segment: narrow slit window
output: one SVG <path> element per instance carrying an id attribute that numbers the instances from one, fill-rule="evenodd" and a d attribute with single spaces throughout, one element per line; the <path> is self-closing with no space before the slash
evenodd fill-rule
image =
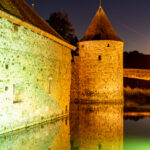
<path id="1" fill-rule="evenodd" d="M 51 94 L 51 80 L 49 80 L 49 94 Z"/>
<path id="2" fill-rule="evenodd" d="M 101 56 L 99 54 L 98 59 L 99 60 L 101 60 Z"/>
<path id="3" fill-rule="evenodd" d="M 13 104 L 15 101 L 15 84 L 13 84 Z"/>
<path id="4" fill-rule="evenodd" d="M 13 93 L 12 98 L 12 103 L 15 104 L 22 103 L 23 102 L 21 96 L 21 92 L 19 88 L 20 88 L 18 84 L 13 84 L 13 87 L 12 92 L 13 90 L 12 95 Z"/>
<path id="5" fill-rule="evenodd" d="M 52 82 L 52 78 L 49 78 L 49 82 L 48 93 L 51 94 Z"/>

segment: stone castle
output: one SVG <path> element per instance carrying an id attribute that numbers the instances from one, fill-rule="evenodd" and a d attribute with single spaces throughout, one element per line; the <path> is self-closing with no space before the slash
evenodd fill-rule
<path id="1" fill-rule="evenodd" d="M 109 102 L 110 100 L 114 102 L 122 102 L 121 99 L 123 99 L 123 47 L 124 43 L 121 40 L 117 35 L 105 13 L 102 7 L 99 8 L 85 34 L 81 40 L 78 44 L 78 49 L 79 53 L 78 56 L 74 56 L 74 61 L 72 64 L 72 81 L 71 94 L 71 98 L 72 102 L 80 100 L 85 102 L 89 101 L 90 102 Z"/>
<path id="2" fill-rule="evenodd" d="M 63 116 L 69 113 L 69 108 L 70 96 L 71 74 L 71 50 L 75 50 L 77 48 L 67 43 L 58 33 L 57 33 L 42 19 L 38 16 L 34 10 L 23 0 L 0 0 L 0 134 L 6 132 L 20 128 L 26 127 L 35 124 L 45 121 Z"/>
<path id="3" fill-rule="evenodd" d="M 6 132 L 29 126 L 49 120 L 58 118 L 66 115 L 69 113 L 70 93 L 71 90 L 71 100 L 76 100 L 109 101 L 109 99 L 119 102 L 119 100 L 123 95 L 123 43 L 116 34 L 102 8 L 99 8 L 94 18 L 85 35 L 79 44 L 79 56 L 74 56 L 74 61 L 71 65 L 71 50 L 75 50 L 76 48 L 68 43 L 53 29 L 41 18 L 36 13 L 24 0 L 0 0 L 0 67 L 1 65 L 0 74 L 0 134 Z M 72 65 L 72 80 L 71 77 L 71 67 Z"/>

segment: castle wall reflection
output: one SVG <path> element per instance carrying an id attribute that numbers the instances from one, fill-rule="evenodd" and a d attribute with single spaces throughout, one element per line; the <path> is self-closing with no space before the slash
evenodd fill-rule
<path id="1" fill-rule="evenodd" d="M 35 127 L 20 131 L 15 132 L 5 135 L 1 135 L 0 138 L 0 150 L 70 150 L 70 136 L 69 131 L 70 131 L 68 122 L 67 124 L 65 119 L 52 123 L 48 123 L 40 125 L 39 125 Z"/>
<path id="2" fill-rule="evenodd" d="M 117 104 L 118 105 L 110 104 L 71 104 L 70 118 L 65 118 L 61 120 L 57 121 L 53 123 L 47 123 L 23 130 L 0 136 L 0 150 L 123 150 L 123 105 Z"/>

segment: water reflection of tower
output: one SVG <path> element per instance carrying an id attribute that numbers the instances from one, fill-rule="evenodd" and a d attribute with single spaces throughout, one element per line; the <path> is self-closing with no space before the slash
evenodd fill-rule
<path id="1" fill-rule="evenodd" d="M 79 150 L 123 150 L 123 106 L 121 105 L 87 105 L 81 104 L 83 105 L 78 105 L 78 111 L 76 110 L 73 111 L 71 117 L 70 121 L 71 131 L 71 144 L 72 150 L 78 149 Z"/>

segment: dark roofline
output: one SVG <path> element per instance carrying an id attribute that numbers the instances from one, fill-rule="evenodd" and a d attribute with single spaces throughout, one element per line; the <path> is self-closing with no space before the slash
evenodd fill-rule
<path id="1" fill-rule="evenodd" d="M 18 18 L 7 13 L 0 10 L 0 16 L 1 18 L 5 18 L 11 22 L 20 26 L 24 26 L 25 28 L 30 29 L 30 30 L 46 37 L 56 42 L 69 48 L 72 50 L 76 50 L 76 47 L 61 39 L 49 33 L 44 31 L 37 27 L 31 24 L 21 20 L 21 19 Z"/>

